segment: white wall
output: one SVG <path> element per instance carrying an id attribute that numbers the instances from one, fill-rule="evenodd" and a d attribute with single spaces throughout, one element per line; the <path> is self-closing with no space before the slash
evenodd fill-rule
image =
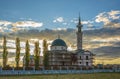
<path id="1" fill-rule="evenodd" d="M 67 50 L 67 47 L 63 46 L 51 46 L 51 50 Z"/>

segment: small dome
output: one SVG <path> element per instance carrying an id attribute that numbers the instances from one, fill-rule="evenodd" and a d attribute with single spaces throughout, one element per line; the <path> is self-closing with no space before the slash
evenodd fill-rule
<path id="1" fill-rule="evenodd" d="M 63 46 L 67 47 L 66 43 L 61 39 L 57 39 L 52 42 L 52 46 Z"/>

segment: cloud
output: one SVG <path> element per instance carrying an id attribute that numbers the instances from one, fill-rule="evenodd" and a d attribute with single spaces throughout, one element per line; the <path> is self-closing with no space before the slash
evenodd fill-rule
<path id="1" fill-rule="evenodd" d="M 104 27 L 120 27 L 120 19 L 119 21 L 120 17 L 120 11 L 118 10 L 112 10 L 114 11 L 107 12 L 103 12 L 98 14 L 95 18 L 95 22 L 100 23 L 102 22 L 104 25 Z"/>
<path id="2" fill-rule="evenodd" d="M 12 22 L 6 21 L 4 21 L 0 20 L 0 26 L 7 26 L 11 24 L 12 24 Z"/>
<path id="3" fill-rule="evenodd" d="M 58 22 L 62 23 L 60 22 L 64 22 L 64 21 L 63 17 L 59 17 L 54 20 L 53 21 L 54 23 Z"/>
<path id="4" fill-rule="evenodd" d="M 100 28 L 102 29 L 87 30 L 83 31 L 83 48 L 89 50 L 94 53 L 98 56 L 101 55 L 101 57 L 106 56 L 110 56 L 114 57 L 115 56 L 114 54 L 115 50 L 117 54 L 118 52 L 118 50 L 116 49 L 120 48 L 120 42 L 119 44 L 120 40 L 119 36 L 120 34 L 120 30 L 119 32 L 120 28 Z M 107 49 L 108 50 L 112 53 L 109 55 Z M 105 51 L 102 51 L 102 47 L 104 50 Z M 106 47 L 107 50 L 105 50 Z"/>
<path id="5" fill-rule="evenodd" d="M 52 30 L 56 31 L 60 31 L 62 30 L 66 31 L 68 29 L 66 28 L 57 28 Z"/>
<path id="6" fill-rule="evenodd" d="M 109 17 L 106 12 L 105 12 L 98 14 L 96 17 L 95 21 L 99 23 L 101 22 L 105 23 L 103 24 L 105 25 L 110 22 Z"/>
<path id="7" fill-rule="evenodd" d="M 120 13 L 120 11 L 112 11 L 107 13 L 109 14 L 107 15 L 110 15 L 110 18 L 115 19 L 119 19 L 120 17 L 120 16 L 118 16 Z"/>
<path id="8" fill-rule="evenodd" d="M 119 54 L 120 48 L 119 50 L 120 46 L 116 47 L 112 46 L 104 46 L 102 47 L 96 48 L 92 50 L 93 52 L 98 53 L 98 51 L 101 55 L 102 56 L 115 57 L 116 57 L 120 56 L 120 52 Z"/>
<path id="9" fill-rule="evenodd" d="M 93 21 L 88 20 L 86 21 L 82 21 L 82 24 L 91 24 L 95 22 Z"/>
<path id="10" fill-rule="evenodd" d="M 85 20 L 80 22 L 82 23 L 82 24 L 86 26 L 87 26 L 87 30 L 91 30 L 94 29 L 93 26 L 94 21 L 90 20 Z M 78 24 L 78 18 L 73 18 L 73 20 L 69 21 L 76 24 Z"/>
<path id="11" fill-rule="evenodd" d="M 42 22 L 28 21 L 22 21 L 12 22 L 0 20 L 0 32 L 4 32 L 2 33 L 7 32 L 5 33 L 10 32 L 16 32 L 21 30 L 25 30 L 34 28 L 38 28 L 43 26 L 43 23 Z"/>
<path id="12" fill-rule="evenodd" d="M 4 32 L 3 28 L 1 26 L 0 28 L 0 32 Z"/>
<path id="13" fill-rule="evenodd" d="M 43 23 L 41 22 L 28 21 L 18 21 L 20 22 L 13 23 L 12 26 L 17 27 L 34 27 L 34 28 L 43 26 Z"/>

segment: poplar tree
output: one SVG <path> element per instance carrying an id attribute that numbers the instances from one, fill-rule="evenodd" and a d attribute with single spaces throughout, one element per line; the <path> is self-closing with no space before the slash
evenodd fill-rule
<path id="1" fill-rule="evenodd" d="M 6 43 L 7 45 L 6 37 L 4 35 L 3 40 L 3 68 L 6 67 L 7 63 L 7 59 L 9 59 L 7 57 L 8 53 Z"/>
<path id="2" fill-rule="evenodd" d="M 28 40 L 26 41 L 25 52 L 25 66 L 26 68 L 29 67 L 30 55 L 30 48 Z"/>
<path id="3" fill-rule="evenodd" d="M 49 61 L 49 53 L 47 52 L 48 50 L 48 45 L 46 40 L 43 40 L 43 63 L 44 67 L 48 67 L 49 63 L 48 59 Z"/>
<path id="4" fill-rule="evenodd" d="M 35 69 L 39 68 L 40 57 L 40 53 L 39 42 L 35 42 L 35 43 L 34 56 L 35 68 Z"/>
<path id="5" fill-rule="evenodd" d="M 16 65 L 17 69 L 19 67 L 20 55 L 20 42 L 19 38 L 16 38 L 16 59 L 15 57 Z"/>

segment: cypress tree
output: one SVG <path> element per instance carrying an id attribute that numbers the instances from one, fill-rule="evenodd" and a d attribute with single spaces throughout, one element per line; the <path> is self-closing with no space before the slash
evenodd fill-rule
<path id="1" fill-rule="evenodd" d="M 29 67 L 30 55 L 30 48 L 28 40 L 26 41 L 25 54 L 25 66 L 26 68 Z"/>
<path id="2" fill-rule="evenodd" d="M 40 53 L 39 42 L 35 42 L 35 43 L 34 56 L 35 68 L 35 69 L 39 68 L 40 57 Z"/>
<path id="3" fill-rule="evenodd" d="M 46 40 L 43 40 L 43 63 L 44 67 L 48 67 L 49 63 L 48 59 L 49 61 L 49 53 L 47 52 L 48 50 L 48 45 Z"/>
<path id="4" fill-rule="evenodd" d="M 7 63 L 7 57 L 8 53 L 6 43 L 7 45 L 6 37 L 4 35 L 3 40 L 3 68 L 6 67 Z"/>
<path id="5" fill-rule="evenodd" d="M 20 55 L 20 42 L 19 38 L 16 38 L 16 59 L 15 57 L 16 65 L 17 69 L 19 67 Z"/>

